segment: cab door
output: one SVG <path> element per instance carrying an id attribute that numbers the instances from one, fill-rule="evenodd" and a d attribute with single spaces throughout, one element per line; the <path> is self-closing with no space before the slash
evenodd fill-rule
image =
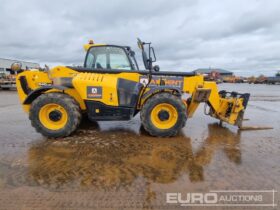
<path id="1" fill-rule="evenodd" d="M 90 48 L 86 57 L 85 66 L 88 72 L 86 73 L 78 75 L 73 81 L 74 86 L 76 87 L 84 100 L 88 108 L 90 118 L 97 120 L 127 120 L 134 116 L 139 96 L 143 86 L 139 81 L 140 75 L 133 65 L 126 50 L 122 47 L 114 46 L 98 46 Z"/>

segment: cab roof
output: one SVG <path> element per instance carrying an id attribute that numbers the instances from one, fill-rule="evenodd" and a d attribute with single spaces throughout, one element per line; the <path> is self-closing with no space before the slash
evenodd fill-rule
<path id="1" fill-rule="evenodd" d="M 89 43 L 84 45 L 84 50 L 87 51 L 88 51 L 88 49 L 92 47 L 105 46 L 113 46 L 125 48 L 128 50 L 132 49 L 128 46 L 115 45 L 109 44 L 95 43 L 94 44 L 93 40 L 90 40 Z"/>

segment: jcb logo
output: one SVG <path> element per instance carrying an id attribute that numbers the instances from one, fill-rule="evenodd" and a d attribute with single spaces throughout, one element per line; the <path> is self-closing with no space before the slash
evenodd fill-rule
<path id="1" fill-rule="evenodd" d="M 92 88 L 92 89 L 91 93 L 96 94 L 98 92 L 97 88 Z"/>
<path id="2" fill-rule="evenodd" d="M 88 86 L 87 89 L 87 98 L 102 98 L 102 87 L 98 86 Z"/>

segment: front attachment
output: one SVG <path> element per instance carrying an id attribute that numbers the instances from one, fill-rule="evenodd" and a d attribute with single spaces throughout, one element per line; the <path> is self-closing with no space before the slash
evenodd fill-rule
<path id="1" fill-rule="evenodd" d="M 235 92 L 228 92 L 223 90 L 219 92 L 219 98 L 220 96 L 219 103 L 219 107 L 216 111 L 213 107 L 212 108 L 210 102 L 209 104 L 211 108 L 210 107 L 209 115 L 218 119 L 222 121 L 222 122 L 226 122 L 230 124 L 235 125 L 242 128 L 242 124 L 245 110 L 247 106 L 250 97 L 249 93 L 242 94 Z"/>

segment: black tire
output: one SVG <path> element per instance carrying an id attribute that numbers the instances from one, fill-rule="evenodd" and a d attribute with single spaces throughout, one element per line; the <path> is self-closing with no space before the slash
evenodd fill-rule
<path id="1" fill-rule="evenodd" d="M 178 133 L 185 124 L 187 117 L 186 111 L 186 107 L 185 105 L 180 98 L 170 93 L 158 93 L 147 100 L 142 109 L 140 114 L 143 127 L 150 135 L 160 137 L 169 137 L 177 135 Z M 177 120 L 175 124 L 171 127 L 167 129 L 161 129 L 155 126 L 152 121 L 151 119 L 152 111 L 158 104 L 163 104 L 161 103 L 169 104 L 173 106 L 176 110 L 177 112 Z"/>
<path id="2" fill-rule="evenodd" d="M 36 129 L 36 131 L 40 133 L 44 136 L 52 138 L 64 137 L 68 136 L 77 129 L 81 121 L 82 117 L 81 111 L 79 106 L 77 102 L 71 97 L 68 95 L 60 93 L 47 93 L 41 95 L 32 102 L 29 114 L 29 118 L 31 121 L 32 126 Z M 67 119 L 66 123 L 64 127 L 60 129 L 50 129 L 46 127 L 41 123 L 39 115 L 41 108 L 49 104 L 57 104 L 62 107 L 63 107 L 67 114 Z"/>

